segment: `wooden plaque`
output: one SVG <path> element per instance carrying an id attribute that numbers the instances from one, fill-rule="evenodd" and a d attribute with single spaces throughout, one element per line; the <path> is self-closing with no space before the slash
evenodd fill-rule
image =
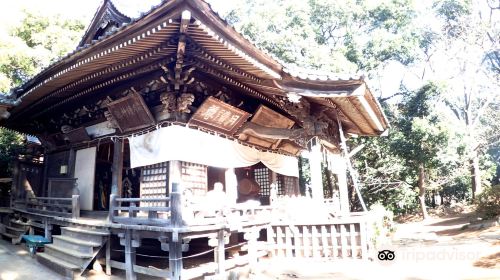
<path id="1" fill-rule="evenodd" d="M 294 121 L 282 115 L 263 105 L 260 105 L 253 117 L 252 116 L 251 122 L 262 126 L 274 128 L 290 128 L 294 125 Z M 250 143 L 269 148 L 275 148 L 279 146 L 281 140 L 277 139 L 272 139 L 257 137 L 253 135 L 248 135 L 248 139 L 246 141 Z"/>
<path id="2" fill-rule="evenodd" d="M 109 111 L 115 120 L 121 132 L 127 132 L 136 130 L 151 126 L 155 124 L 155 120 L 146 104 L 141 96 L 137 93 L 130 93 L 130 94 L 122 98 L 112 102 L 107 105 Z"/>
<path id="3" fill-rule="evenodd" d="M 251 115 L 251 114 L 223 102 L 213 97 L 208 97 L 202 104 L 189 121 L 188 123 L 199 126 L 204 127 L 230 135 L 233 135 L 236 131 Z"/>
<path id="4" fill-rule="evenodd" d="M 86 130 L 84 127 L 81 127 L 74 129 L 65 134 L 65 135 L 70 142 L 72 143 L 76 143 L 83 142 L 91 140 L 91 139 Z"/>

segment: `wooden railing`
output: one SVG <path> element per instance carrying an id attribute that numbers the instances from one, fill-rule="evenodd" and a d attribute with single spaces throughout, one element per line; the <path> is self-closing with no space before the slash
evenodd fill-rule
<path id="1" fill-rule="evenodd" d="M 113 194 L 110 197 L 110 217 L 112 218 L 112 222 L 126 224 L 162 225 L 169 224 L 171 207 L 169 207 L 170 197 L 148 198 L 120 198 Z M 160 203 L 166 206 L 141 206 L 141 203 Z M 124 205 L 128 203 L 128 206 Z"/>
<path id="2" fill-rule="evenodd" d="M 359 216 L 355 217 L 347 217 L 323 223 L 299 224 L 289 224 L 283 223 L 270 225 L 267 230 L 268 241 L 270 254 L 273 256 L 291 258 L 291 257 L 338 258 L 366 259 L 369 255 L 370 247 L 368 225 L 368 220 L 364 217 Z"/>
<path id="3" fill-rule="evenodd" d="M 24 207 L 28 212 L 35 213 L 43 214 L 52 216 L 56 216 L 76 218 L 80 218 L 80 206 L 79 195 L 74 195 L 70 198 L 52 197 L 43 197 L 27 198 L 24 203 Z"/>
<path id="4" fill-rule="evenodd" d="M 258 220 L 260 216 L 270 219 L 272 207 L 268 206 L 255 206 L 242 204 L 232 207 L 226 207 L 219 209 L 214 209 L 203 204 L 198 204 L 182 205 L 182 194 L 177 191 L 177 186 L 173 186 L 169 197 L 147 198 L 120 198 L 115 195 L 110 195 L 110 216 L 112 222 L 126 224 L 149 225 L 169 225 L 173 227 L 180 227 L 186 225 L 207 225 L 225 223 L 236 219 L 240 222 L 253 221 Z M 142 206 L 147 205 L 154 204 L 162 206 Z"/>

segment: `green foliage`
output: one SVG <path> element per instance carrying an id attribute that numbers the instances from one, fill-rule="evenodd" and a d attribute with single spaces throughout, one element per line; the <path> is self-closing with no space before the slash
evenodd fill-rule
<path id="1" fill-rule="evenodd" d="M 494 218 L 500 214 L 500 185 L 496 185 L 491 187 L 485 188 L 483 192 L 478 195 L 477 204 L 477 212 L 482 218 L 489 219 Z"/>
<path id="2" fill-rule="evenodd" d="M 390 236 L 396 229 L 395 225 L 393 220 L 394 216 L 392 212 L 384 207 L 384 205 L 380 204 L 376 204 L 371 206 L 372 218 L 373 218 L 372 222 L 372 226 L 371 242 L 375 248 L 380 245 L 386 244 L 390 243 Z"/>
<path id="3" fill-rule="evenodd" d="M 21 149 L 23 142 L 23 137 L 19 134 L 10 130 L 7 130 L 3 128 L 0 128 L 0 178 L 10 177 L 11 171 L 11 164 L 17 152 Z"/>
<path id="4" fill-rule="evenodd" d="M 413 22 L 416 14 L 412 0 L 392 0 L 380 1 L 376 6 L 370 1 L 353 1 L 314 0 L 304 1 L 298 0 L 278 1 L 246 0 L 225 16 L 227 20 L 259 46 L 273 54 L 286 63 L 292 63 L 300 66 L 327 71 L 352 72 L 360 69 L 367 70 L 375 70 L 385 62 L 391 60 L 399 61 L 406 65 L 412 63 L 418 55 L 416 51 L 420 43 L 421 37 Z"/>
<path id="5" fill-rule="evenodd" d="M 10 30 L 0 29 L 0 92 L 6 92 L 11 88 L 20 85 L 52 62 L 76 47 L 77 43 L 81 36 L 84 26 L 80 21 L 64 19 L 57 15 L 53 16 L 44 15 L 28 11 L 24 11 L 24 17 L 19 24 Z M 0 127 L 0 178 L 11 177 L 11 164 L 15 156 L 22 150 L 24 137 L 15 132 Z M 4 195 L 8 192 L 9 185 L 3 184 L 0 192 Z"/>
<path id="6" fill-rule="evenodd" d="M 19 25 L 9 30 L 0 30 L 0 92 L 6 92 L 13 87 L 18 86 L 40 71 L 51 63 L 75 48 L 78 41 L 81 37 L 84 26 L 81 21 L 65 19 L 57 15 L 50 17 L 29 11 L 24 11 L 24 17 Z"/>
<path id="7" fill-rule="evenodd" d="M 439 94 L 439 88 L 434 84 L 428 84 L 414 92 L 406 92 L 404 102 L 399 105 L 399 118 L 396 122 L 397 127 L 393 128 L 393 134 L 391 138 L 391 150 L 397 155 L 403 158 L 408 166 L 413 166 L 415 172 L 418 165 L 421 164 L 428 168 L 436 168 L 439 164 L 439 155 L 446 146 L 449 138 L 449 132 L 446 126 L 434 112 Z"/>

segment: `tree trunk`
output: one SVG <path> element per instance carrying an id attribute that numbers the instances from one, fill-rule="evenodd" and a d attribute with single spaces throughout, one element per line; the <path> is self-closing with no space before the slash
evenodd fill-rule
<path id="1" fill-rule="evenodd" d="M 423 219 L 427 219 L 429 217 L 428 216 L 425 203 L 425 184 L 424 180 L 425 176 L 425 170 L 423 164 L 419 164 L 418 180 L 419 198 L 420 205 L 423 218 Z"/>
<path id="2" fill-rule="evenodd" d="M 470 161 L 470 168 L 472 183 L 472 200 L 475 201 L 476 197 L 479 193 L 481 193 L 482 186 L 481 185 L 481 177 L 479 163 L 479 157 L 477 153 L 478 152 L 474 152 L 472 159 Z"/>

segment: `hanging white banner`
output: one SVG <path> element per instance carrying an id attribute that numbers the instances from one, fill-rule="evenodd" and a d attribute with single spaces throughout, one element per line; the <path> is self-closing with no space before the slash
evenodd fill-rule
<path id="1" fill-rule="evenodd" d="M 268 152 L 261 151 L 218 136 L 208 134 L 198 130 L 186 128 L 182 126 L 172 125 L 173 126 L 164 127 L 149 133 L 133 137 L 129 137 L 131 168 L 149 165 L 172 160 L 177 160 L 195 163 L 222 168 L 236 168 L 250 166 L 260 162 L 273 171 L 283 175 L 297 177 L 299 175 L 297 158 L 290 156 Z"/>

